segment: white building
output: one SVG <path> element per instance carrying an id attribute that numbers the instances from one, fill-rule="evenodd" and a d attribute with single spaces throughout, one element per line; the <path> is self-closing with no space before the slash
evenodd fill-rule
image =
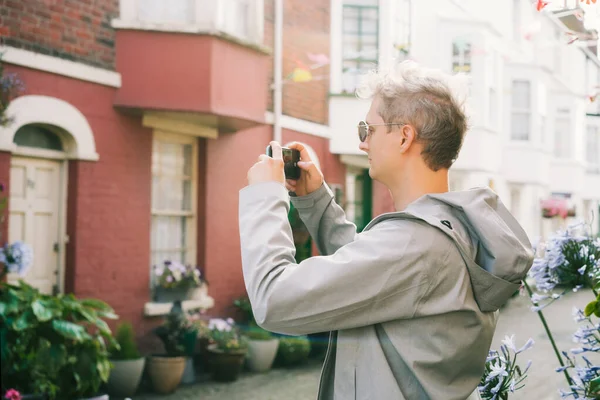
<path id="1" fill-rule="evenodd" d="M 342 155 L 342 161 L 349 166 L 347 180 L 347 212 L 359 221 L 361 214 L 368 214 L 370 205 L 366 156 L 359 151 L 355 125 L 367 113 L 369 102 L 357 99 L 353 93 L 358 73 L 397 57 L 410 57 L 423 65 L 469 74 L 471 78 L 471 94 L 469 102 L 471 125 L 458 160 L 451 170 L 450 185 L 454 191 L 484 185 L 492 187 L 523 225 L 532 239 L 543 237 L 580 219 L 592 222 L 594 232 L 598 232 L 600 189 L 600 99 L 593 103 L 589 98 L 600 84 L 600 62 L 596 54 L 596 46 L 582 40 L 567 45 L 569 30 L 587 32 L 579 18 L 578 1 L 573 2 L 574 9 L 560 12 L 545 9 L 539 13 L 530 0 L 432 0 L 428 1 L 402 0 L 333 0 L 331 28 L 331 90 L 330 102 L 331 152 Z M 552 198 L 564 198 L 575 211 L 575 216 L 566 219 L 542 217 L 541 200 Z"/>

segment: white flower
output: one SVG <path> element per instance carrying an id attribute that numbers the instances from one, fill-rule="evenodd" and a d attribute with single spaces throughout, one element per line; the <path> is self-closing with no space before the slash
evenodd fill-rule
<path id="1" fill-rule="evenodd" d="M 514 341 L 514 339 L 515 335 L 514 334 L 510 336 L 506 335 L 504 340 L 502 340 L 502 343 L 515 352 L 516 352 L 516 347 Z"/>
<path id="2" fill-rule="evenodd" d="M 535 342 L 534 341 L 532 338 L 529 338 L 525 345 L 515 352 L 517 354 L 521 353 L 527 350 L 533 346 Z"/>

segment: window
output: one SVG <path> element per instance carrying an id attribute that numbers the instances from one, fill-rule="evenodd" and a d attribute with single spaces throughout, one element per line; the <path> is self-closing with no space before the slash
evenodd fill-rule
<path id="1" fill-rule="evenodd" d="M 511 140 L 529 140 L 530 136 L 531 100 L 531 85 L 529 81 L 519 80 L 515 80 L 512 84 L 512 96 L 511 105 L 512 109 L 511 124 Z"/>
<path id="2" fill-rule="evenodd" d="M 471 43 L 466 40 L 461 38 L 458 38 L 453 41 L 452 70 L 455 73 L 463 72 L 464 73 L 471 73 Z"/>
<path id="3" fill-rule="evenodd" d="M 571 137 L 569 110 L 567 109 L 558 109 L 556 114 L 554 136 L 554 156 L 561 158 L 568 158 L 572 156 L 571 151 L 571 146 L 570 135 Z"/>
<path id="4" fill-rule="evenodd" d="M 588 172 L 600 174 L 600 130 L 598 126 L 588 126 L 587 129 L 586 152 L 586 160 L 588 164 Z"/>
<path id="5" fill-rule="evenodd" d="M 112 21 L 112 27 L 123 29 L 150 29 L 158 31 L 177 32 L 208 32 L 220 34 L 227 34 L 248 42 L 263 44 L 264 26 L 264 0 L 119 0 L 120 6 L 119 18 Z"/>
<path id="6" fill-rule="evenodd" d="M 139 20 L 144 22 L 163 23 L 186 24 L 194 23 L 194 0 L 171 0 L 167 1 L 163 0 L 139 0 L 137 10 Z"/>
<path id="7" fill-rule="evenodd" d="M 49 150 L 60 151 L 64 150 L 62 142 L 59 136 L 47 127 L 35 124 L 31 124 L 23 126 L 17 130 L 13 139 L 14 143 L 19 146 L 29 147 Z"/>
<path id="8" fill-rule="evenodd" d="M 152 210 L 151 233 L 151 265 L 157 265 L 165 260 L 174 260 L 184 263 L 196 264 L 196 213 L 197 151 L 197 138 L 193 137 L 170 135 L 155 133 L 153 142 L 152 163 Z"/>
<path id="9" fill-rule="evenodd" d="M 378 38 L 379 32 L 379 10 L 377 0 L 366 0 L 362 1 L 356 0 L 346 0 L 343 6 L 343 42 L 342 53 L 343 61 L 342 69 L 343 91 L 347 93 L 353 93 L 357 85 L 360 76 L 377 65 L 379 52 L 379 42 Z"/>

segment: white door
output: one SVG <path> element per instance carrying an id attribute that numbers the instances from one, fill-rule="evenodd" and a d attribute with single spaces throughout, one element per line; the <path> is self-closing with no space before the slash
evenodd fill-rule
<path id="1" fill-rule="evenodd" d="M 29 158 L 13 157 L 11 161 L 10 180 L 10 191 L 9 242 L 22 241 L 33 247 L 33 262 L 23 279 L 28 283 L 46 293 L 52 293 L 58 286 L 59 255 L 58 251 L 59 233 L 59 202 L 61 190 L 61 162 L 57 161 Z M 19 276 L 9 276 L 10 281 L 18 280 Z"/>

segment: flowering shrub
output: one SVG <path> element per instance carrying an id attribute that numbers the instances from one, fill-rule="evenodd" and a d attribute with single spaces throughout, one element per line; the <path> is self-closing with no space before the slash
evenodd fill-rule
<path id="1" fill-rule="evenodd" d="M 600 317 L 600 296 L 597 292 L 600 288 L 600 239 L 575 233 L 582 225 L 570 227 L 566 232 L 560 232 L 549 239 L 542 257 L 536 259 L 529 273 L 529 277 L 534 281 L 538 293 L 534 293 L 525 280 L 524 285 L 528 292 L 533 303 L 533 311 L 537 312 L 550 340 L 560 365 L 555 371 L 565 374 L 568 390 L 560 390 L 561 398 L 569 397 L 587 399 L 600 399 L 600 366 L 594 364 L 585 353 L 600 353 L 600 324 L 592 322 L 592 316 Z M 573 341 L 580 346 L 563 352 L 559 351 L 541 310 L 560 298 L 568 290 L 577 291 L 584 287 L 592 289 L 595 299 L 586 306 L 584 311 L 576 308 L 573 313 L 576 322 L 581 324 L 579 328 L 573 335 Z"/>
<path id="2" fill-rule="evenodd" d="M 212 343 L 216 345 L 216 348 L 224 352 L 235 352 L 241 350 L 245 350 L 247 347 L 247 343 L 246 338 L 241 335 L 240 334 L 232 318 L 225 319 L 210 319 L 209 321 L 208 328 L 210 332 L 210 338 Z"/>
<path id="3" fill-rule="evenodd" d="M 161 265 L 155 266 L 154 270 L 157 286 L 169 289 L 187 289 L 201 286 L 204 281 L 198 268 L 190 265 L 185 265 L 176 261 L 171 261 L 167 260 Z"/>
<path id="4" fill-rule="evenodd" d="M 522 353 L 533 346 L 534 342 L 531 338 L 527 341 L 523 347 L 517 349 L 514 342 L 514 335 L 510 336 L 506 336 L 501 345 L 500 352 L 495 350 L 491 350 L 487 359 L 485 371 L 478 388 L 483 400 L 508 399 L 508 392 L 513 393 L 524 386 L 523 382 L 527 376 L 527 372 L 531 365 L 531 359 L 523 370 L 516 362 L 518 354 Z M 511 350 L 515 355 L 511 357 Z"/>

